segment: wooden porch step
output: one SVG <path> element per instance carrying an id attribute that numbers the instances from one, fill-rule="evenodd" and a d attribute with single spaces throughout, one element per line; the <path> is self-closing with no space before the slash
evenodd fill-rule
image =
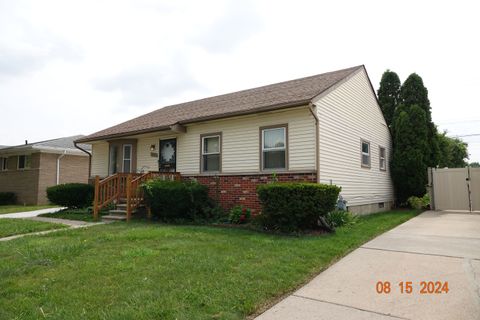
<path id="1" fill-rule="evenodd" d="M 123 209 L 113 209 L 109 210 L 110 215 L 111 214 L 115 214 L 113 215 L 117 214 L 126 215 L 127 213 L 126 208 L 125 210 Z"/>
<path id="2" fill-rule="evenodd" d="M 125 221 L 127 219 L 126 215 L 116 214 L 112 214 L 108 215 L 102 216 L 102 220 L 111 221 Z"/>

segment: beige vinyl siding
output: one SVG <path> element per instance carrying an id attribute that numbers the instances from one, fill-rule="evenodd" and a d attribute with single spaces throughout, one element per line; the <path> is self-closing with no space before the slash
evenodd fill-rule
<path id="1" fill-rule="evenodd" d="M 348 206 L 382 202 L 393 201 L 393 187 L 391 182 L 389 165 L 391 153 L 391 137 L 375 97 L 372 91 L 365 71 L 362 69 L 336 88 L 325 95 L 315 102 L 319 119 L 320 137 L 319 152 L 320 170 L 320 183 L 332 183 L 342 187 L 341 194 L 347 202 Z M 361 139 L 370 142 L 371 168 L 361 168 Z M 379 167 L 379 146 L 386 148 L 387 171 L 382 171 Z"/>
<path id="2" fill-rule="evenodd" d="M 259 172 L 260 160 L 260 133 L 259 128 L 265 126 L 288 124 L 289 164 L 289 171 L 315 171 L 315 127 L 314 120 L 307 107 L 303 107 L 271 112 L 205 122 L 194 124 L 187 126 L 187 133 L 181 133 L 174 135 L 168 133 L 145 137 L 138 137 L 137 168 L 148 167 L 145 171 L 152 170 L 158 170 L 158 157 L 151 157 L 150 146 L 155 143 L 158 154 L 159 139 L 177 138 L 177 170 L 183 174 L 199 174 L 200 166 L 200 135 L 216 132 L 222 132 L 222 173 L 248 173 Z"/>
<path id="3" fill-rule="evenodd" d="M 97 176 L 103 177 L 108 176 L 108 166 L 109 144 L 106 142 L 99 142 L 92 145 L 91 176 Z"/>

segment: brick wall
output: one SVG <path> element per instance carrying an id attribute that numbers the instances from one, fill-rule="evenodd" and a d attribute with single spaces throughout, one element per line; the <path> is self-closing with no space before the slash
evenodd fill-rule
<path id="1" fill-rule="evenodd" d="M 253 214 L 258 213 L 261 209 L 259 201 L 256 192 L 257 185 L 266 183 L 272 181 L 272 174 L 252 174 L 250 175 L 234 175 L 204 176 L 200 175 L 194 176 L 183 176 L 184 179 L 191 180 L 196 180 L 200 183 L 209 187 L 209 194 L 212 199 L 217 200 L 222 207 L 227 210 L 237 205 L 241 205 L 251 209 Z M 277 173 L 277 178 L 279 182 L 316 182 L 316 173 Z"/>
<path id="2" fill-rule="evenodd" d="M 12 156 L 8 157 L 7 167 L 7 171 L 0 171 L 0 192 L 14 192 L 17 197 L 17 202 L 20 204 L 36 204 L 38 199 L 37 197 L 38 193 L 38 179 L 39 173 L 40 153 L 31 154 L 31 164 L 30 168 L 22 170 L 17 170 L 18 160 L 18 156 Z"/>
<path id="3" fill-rule="evenodd" d="M 81 183 L 88 183 L 88 174 L 89 158 L 85 156 L 68 155 L 60 158 L 60 177 L 59 184 L 76 182 Z M 55 154 L 41 153 L 40 162 L 40 168 L 38 184 L 38 204 L 45 204 L 49 202 L 46 196 L 46 189 L 51 186 L 56 185 L 56 172 L 57 158 L 61 155 Z"/>

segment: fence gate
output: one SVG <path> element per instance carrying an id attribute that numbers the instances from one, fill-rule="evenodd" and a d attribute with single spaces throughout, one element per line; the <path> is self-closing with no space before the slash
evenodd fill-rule
<path id="1" fill-rule="evenodd" d="M 480 168 L 474 168 L 467 167 L 463 168 L 429 168 L 428 174 L 430 190 L 429 191 L 431 199 L 432 209 L 437 210 L 453 210 L 480 211 Z"/>

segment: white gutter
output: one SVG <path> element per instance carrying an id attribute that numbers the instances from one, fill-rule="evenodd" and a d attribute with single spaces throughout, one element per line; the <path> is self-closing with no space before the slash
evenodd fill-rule
<path id="1" fill-rule="evenodd" d="M 319 124 L 319 119 L 316 113 L 316 106 L 312 103 L 310 102 L 308 107 L 315 121 L 315 166 L 317 178 L 317 183 L 320 183 L 320 162 L 319 145 L 320 141 Z"/>
<path id="2" fill-rule="evenodd" d="M 67 151 L 68 150 L 64 150 L 64 153 L 57 157 L 56 168 L 56 185 L 59 185 L 60 175 L 60 159 L 64 157 L 66 155 Z"/>

